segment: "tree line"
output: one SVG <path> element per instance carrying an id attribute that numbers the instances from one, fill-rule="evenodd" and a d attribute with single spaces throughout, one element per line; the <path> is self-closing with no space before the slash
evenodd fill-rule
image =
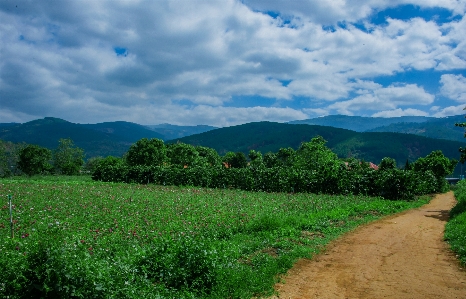
<path id="1" fill-rule="evenodd" d="M 37 145 L 29 144 L 16 144 L 9 142 L 0 142 L 0 176 L 5 177 L 18 174 L 25 174 L 30 176 L 38 174 L 53 174 L 76 175 L 81 173 L 84 162 L 84 151 L 80 148 L 76 147 L 71 139 L 59 139 L 57 149 L 51 150 Z"/>
<path id="2" fill-rule="evenodd" d="M 359 194 L 385 197 L 391 199 L 401 199 L 412 198 L 417 195 L 443 191 L 448 188 L 445 176 L 452 173 L 457 161 L 448 159 L 440 151 L 436 151 L 410 164 L 407 160 L 404 169 L 398 169 L 395 159 L 385 158 L 380 162 L 378 171 L 370 167 L 368 163 L 352 158 L 342 160 L 326 146 L 326 141 L 318 135 L 309 142 L 303 142 L 297 150 L 290 148 L 282 148 L 275 152 L 262 153 L 251 149 L 247 156 L 241 152 L 228 152 L 222 157 L 212 148 L 181 143 L 165 144 L 163 140 L 143 138 L 132 145 L 123 157 L 97 157 L 89 159 L 84 167 L 84 151 L 74 145 L 72 139 L 60 139 L 57 148 L 52 150 L 35 145 L 21 145 L 16 150 L 16 155 L 13 159 L 3 152 L 0 166 L 13 163 L 18 170 L 27 175 L 42 174 L 53 174 L 76 175 L 84 170 L 90 173 L 93 179 L 106 182 L 151 183 L 166 185 L 185 185 L 216 188 L 235 188 L 253 191 L 278 192 L 304 192 L 334 194 Z M 13 171 L 8 167 L 2 167 L 4 176 Z M 5 142 L 1 148 L 6 149 Z"/>
<path id="3" fill-rule="evenodd" d="M 142 139 L 132 145 L 123 158 L 109 157 L 100 160 L 92 172 L 93 180 L 113 182 L 142 183 L 152 183 L 164 185 L 185 185 L 216 188 L 234 188 L 253 191 L 278 192 L 304 192 L 334 194 L 360 194 L 384 197 L 390 199 L 407 199 L 419 195 L 442 191 L 449 188 L 444 176 L 452 173 L 457 161 L 448 159 L 441 151 L 436 151 L 411 163 L 407 162 L 404 169 L 397 168 L 395 159 L 383 158 L 377 170 L 371 168 L 368 163 L 354 159 L 342 160 L 325 145 L 326 141 L 321 137 L 315 137 L 309 142 L 305 142 L 296 150 L 289 148 L 282 148 L 276 153 L 270 152 L 265 154 L 251 149 L 248 156 L 241 152 L 229 152 L 220 157 L 214 149 L 181 143 L 167 144 L 158 139 Z"/>

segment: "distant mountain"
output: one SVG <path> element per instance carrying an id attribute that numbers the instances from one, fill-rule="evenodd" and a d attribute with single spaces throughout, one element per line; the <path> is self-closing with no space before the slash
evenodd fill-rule
<path id="1" fill-rule="evenodd" d="M 422 123 L 436 118 L 431 117 L 415 116 L 408 116 L 388 118 L 376 117 L 347 116 L 345 115 L 330 115 L 328 116 L 320 117 L 311 119 L 303 120 L 290 121 L 289 124 L 305 124 L 312 125 L 331 126 L 337 128 L 341 128 L 351 130 L 358 132 L 362 132 L 396 123 Z"/>
<path id="2" fill-rule="evenodd" d="M 393 123 L 389 125 L 375 128 L 367 131 L 370 132 L 394 132 L 412 134 L 433 138 L 452 140 L 462 142 L 466 141 L 464 137 L 464 128 L 456 127 L 455 123 L 465 122 L 464 116 L 453 116 L 442 118 L 434 118 L 422 123 L 409 122 Z"/>
<path id="3" fill-rule="evenodd" d="M 170 141 L 174 142 L 178 141 L 194 145 L 200 145 L 213 148 L 223 155 L 229 151 L 248 153 L 252 149 L 260 151 L 264 154 L 269 151 L 276 152 L 281 148 L 289 147 L 297 149 L 302 141 L 309 141 L 318 134 L 328 141 L 327 146 L 341 158 L 353 157 L 378 164 L 383 157 L 391 157 L 395 159 L 400 167 L 408 160 L 413 161 L 420 157 L 425 156 L 435 150 L 441 150 L 447 157 L 458 159 L 459 155 L 458 148 L 465 145 L 461 142 L 429 138 L 410 134 L 374 132 L 358 132 L 331 127 L 301 124 L 297 125 L 268 122 L 257 122 L 223 128 Z"/>
<path id="4" fill-rule="evenodd" d="M 187 136 L 195 134 L 203 133 L 218 128 L 214 127 L 205 125 L 189 126 L 180 126 L 168 124 L 160 124 L 158 125 L 147 125 L 146 127 L 162 135 L 164 140 L 170 140 Z"/>
<path id="5" fill-rule="evenodd" d="M 130 122 L 120 121 L 115 122 L 108 122 L 93 124 L 83 124 L 84 127 L 98 131 L 103 133 L 112 135 L 117 136 L 123 140 L 127 142 L 133 143 L 143 138 L 153 138 L 166 139 L 164 135 L 159 133 L 144 126 Z"/>
<path id="6" fill-rule="evenodd" d="M 90 125 L 76 124 L 57 118 L 47 117 L 45 118 L 11 126 L 0 126 L 0 139 L 17 143 L 24 142 L 30 144 L 36 144 L 51 149 L 57 148 L 59 138 L 70 138 L 74 141 L 75 145 L 83 149 L 87 157 L 112 155 L 115 156 L 122 156 L 129 148 L 131 144 L 144 137 L 151 138 L 161 138 L 161 135 L 140 125 L 124 122 L 105 123 Z"/>

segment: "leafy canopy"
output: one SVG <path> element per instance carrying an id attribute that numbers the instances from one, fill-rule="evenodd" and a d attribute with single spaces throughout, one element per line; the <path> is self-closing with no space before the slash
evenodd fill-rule
<path id="1" fill-rule="evenodd" d="M 54 167 L 49 163 L 52 157 L 52 153 L 49 149 L 35 145 L 28 145 L 19 151 L 19 156 L 18 167 L 25 173 L 30 176 L 50 171 Z"/>
<path id="2" fill-rule="evenodd" d="M 59 144 L 57 148 L 53 154 L 53 159 L 54 165 L 56 172 L 66 175 L 77 175 L 84 163 L 84 153 L 83 149 L 76 147 L 71 139 L 60 139 Z"/>
<path id="3" fill-rule="evenodd" d="M 159 139 L 155 138 L 151 139 L 143 138 L 138 141 L 131 146 L 126 155 L 126 162 L 131 166 L 141 165 L 150 166 L 161 166 L 166 160 L 166 156 L 167 150 L 165 145 L 163 141 Z"/>

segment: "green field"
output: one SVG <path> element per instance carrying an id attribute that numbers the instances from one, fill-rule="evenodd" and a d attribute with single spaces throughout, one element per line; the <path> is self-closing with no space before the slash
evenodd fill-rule
<path id="1" fill-rule="evenodd" d="M 173 187 L 92 182 L 85 179 L 67 180 L 58 178 L 30 180 L 0 180 L 1 215 L 0 224 L 0 298 L 36 298 L 40 293 L 42 297 L 66 298 L 249 298 L 273 293 L 273 285 L 299 257 L 309 257 L 324 249 L 325 244 L 358 225 L 391 213 L 422 205 L 428 201 L 428 197 L 409 202 L 359 196 L 341 196 L 251 192 L 232 190 L 185 187 Z M 10 235 L 8 197 L 11 193 L 13 199 L 14 239 Z"/>

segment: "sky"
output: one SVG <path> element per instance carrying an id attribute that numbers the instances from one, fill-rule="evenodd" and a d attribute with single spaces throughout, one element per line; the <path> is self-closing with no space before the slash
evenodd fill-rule
<path id="1" fill-rule="evenodd" d="M 95 123 L 111 121 L 127 121 L 145 125 L 168 123 L 176 125 L 209 125 L 221 127 L 259 121 L 285 122 L 338 114 L 375 117 L 420 116 L 443 117 L 464 114 L 466 105 L 466 0 L 229 0 L 198 1 L 194 0 L 118 1 L 114 0 L 38 1 L 2 0 L 0 4 L 0 123 L 29 121 L 45 117 L 58 117 L 74 123 Z"/>

